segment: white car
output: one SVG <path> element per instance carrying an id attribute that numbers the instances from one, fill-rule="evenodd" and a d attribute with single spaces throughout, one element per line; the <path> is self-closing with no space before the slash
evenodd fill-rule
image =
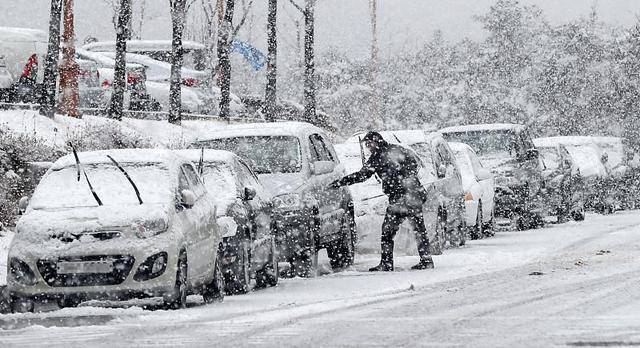
<path id="1" fill-rule="evenodd" d="M 135 297 L 163 297 L 165 304 L 172 309 L 185 307 L 187 293 L 201 293 L 206 302 L 222 299 L 224 286 L 219 257 L 220 238 L 216 221 L 215 206 L 190 161 L 166 150 L 109 150 L 81 153 L 64 156 L 55 162 L 38 185 L 23 215 L 16 225 L 16 235 L 10 247 L 8 266 L 7 285 L 11 298 L 13 311 L 32 311 L 39 302 L 57 301 L 62 306 L 75 306 L 87 299 L 107 299 L 120 300 Z"/>
<path id="2" fill-rule="evenodd" d="M 462 185 L 465 192 L 464 198 L 466 215 L 466 225 L 472 239 L 477 239 L 493 235 L 495 227 L 494 210 L 495 205 L 494 201 L 495 189 L 493 176 L 490 170 L 483 165 L 473 149 L 466 144 L 454 142 L 450 142 L 449 145 L 453 152 L 461 174 L 462 180 Z"/>

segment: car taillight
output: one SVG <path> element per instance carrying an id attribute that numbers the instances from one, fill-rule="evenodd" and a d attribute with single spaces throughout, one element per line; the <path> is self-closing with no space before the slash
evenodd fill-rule
<path id="1" fill-rule="evenodd" d="M 34 54 L 30 56 L 21 76 L 21 77 L 26 78 L 33 78 L 32 74 L 34 74 L 36 69 L 38 65 L 38 59 L 36 54 Z"/>
<path id="2" fill-rule="evenodd" d="M 194 78 L 185 78 L 184 80 L 183 78 L 182 84 L 186 86 L 192 87 L 196 86 L 200 84 L 200 81 Z"/>

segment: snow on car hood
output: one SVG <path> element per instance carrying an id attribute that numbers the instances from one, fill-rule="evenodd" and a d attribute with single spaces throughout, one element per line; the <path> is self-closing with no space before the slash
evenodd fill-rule
<path id="1" fill-rule="evenodd" d="M 106 230 L 110 228 L 127 228 L 138 222 L 157 220 L 161 219 L 168 220 L 169 207 L 158 204 L 144 204 L 142 205 L 107 206 L 49 210 L 29 210 L 18 222 L 16 226 L 19 235 L 33 241 L 49 239 L 51 235 L 67 232 L 72 233 L 79 233 L 93 231 Z"/>
<path id="2" fill-rule="evenodd" d="M 296 192 L 304 184 L 307 179 L 298 173 L 277 173 L 275 174 L 262 174 L 258 175 L 263 184 L 264 187 L 273 197 L 285 194 Z"/>

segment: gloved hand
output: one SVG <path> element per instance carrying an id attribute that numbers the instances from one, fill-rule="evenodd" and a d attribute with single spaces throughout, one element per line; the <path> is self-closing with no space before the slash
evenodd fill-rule
<path id="1" fill-rule="evenodd" d="M 332 182 L 328 185 L 328 188 L 333 189 L 337 189 L 341 187 L 340 180 L 336 180 Z"/>

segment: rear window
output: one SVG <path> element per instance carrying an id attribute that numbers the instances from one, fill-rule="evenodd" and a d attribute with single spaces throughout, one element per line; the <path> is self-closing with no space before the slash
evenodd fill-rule
<path id="1" fill-rule="evenodd" d="M 508 130 L 493 130 L 489 131 L 476 131 L 452 133 L 444 133 L 443 135 L 448 142 L 460 142 L 471 146 L 479 157 L 514 157 L 517 153 L 518 141 L 516 133 Z"/>

